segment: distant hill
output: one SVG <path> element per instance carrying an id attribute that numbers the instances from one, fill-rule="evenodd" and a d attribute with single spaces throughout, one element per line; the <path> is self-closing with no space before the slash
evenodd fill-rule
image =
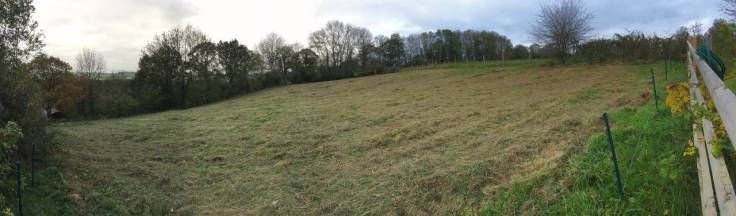
<path id="1" fill-rule="evenodd" d="M 131 80 L 132 79 L 135 77 L 136 72 L 132 72 L 120 71 L 122 72 L 104 73 L 102 74 L 101 78 L 102 80 L 119 79 Z"/>

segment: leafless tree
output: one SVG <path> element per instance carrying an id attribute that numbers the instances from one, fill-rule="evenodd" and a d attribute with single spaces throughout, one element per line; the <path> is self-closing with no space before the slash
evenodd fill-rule
<path id="1" fill-rule="evenodd" d="M 294 62 L 298 52 L 302 49 L 302 45 L 298 43 L 292 43 L 294 44 L 289 44 L 281 46 L 276 51 L 276 65 L 275 69 L 277 69 L 282 75 L 282 80 L 285 84 L 289 84 L 288 75 L 290 63 Z"/>
<path id="2" fill-rule="evenodd" d="M 76 71 L 85 78 L 89 80 L 99 80 L 106 67 L 104 57 L 95 50 L 87 48 L 84 48 L 75 58 L 77 67 Z"/>
<path id="3" fill-rule="evenodd" d="M 331 67 L 335 67 L 339 66 L 343 63 L 348 61 L 355 57 L 361 47 L 367 45 L 371 42 L 371 34 L 367 29 L 343 23 L 339 21 L 330 21 L 324 28 L 310 34 L 309 39 L 310 47 L 314 49 L 321 58 L 324 64 Z"/>
<path id="4" fill-rule="evenodd" d="M 701 35 L 702 31 L 702 24 L 698 22 L 697 22 L 693 24 L 689 27 L 689 30 L 691 34 L 696 36 Z"/>
<path id="5" fill-rule="evenodd" d="M 81 76 L 85 78 L 86 102 L 90 114 L 94 115 L 95 111 L 95 99 L 94 86 L 95 82 L 101 78 L 101 74 L 105 72 L 106 66 L 105 60 L 102 55 L 96 51 L 92 49 L 84 48 L 76 57 L 76 61 L 77 71 Z"/>
<path id="6" fill-rule="evenodd" d="M 408 59 L 411 59 L 416 56 L 422 56 L 424 55 L 421 44 L 421 39 L 418 34 L 414 34 L 404 37 L 404 39 L 405 51 Z"/>
<path id="7" fill-rule="evenodd" d="M 270 70 L 279 70 L 280 66 L 279 67 L 280 51 L 284 51 L 283 47 L 285 47 L 286 43 L 283 37 L 275 33 L 269 33 L 257 46 L 258 51 L 259 51 Z"/>
<path id="8" fill-rule="evenodd" d="M 574 52 L 578 44 L 587 38 L 589 34 L 593 29 L 590 25 L 590 21 L 593 19 L 593 15 L 587 11 L 583 4 L 578 0 L 562 0 L 555 4 L 541 6 L 541 12 L 538 16 L 538 20 L 533 25 L 531 33 L 533 38 L 542 43 L 551 45 L 555 48 L 558 60 L 564 63 L 569 55 Z"/>
<path id="9" fill-rule="evenodd" d="M 345 30 L 346 28 L 344 23 L 337 21 L 329 21 L 326 27 L 310 34 L 309 39 L 310 46 L 316 50 L 318 55 L 323 59 L 324 64 L 330 67 L 339 66 L 342 62 L 342 58 L 344 57 L 345 43 Z"/>

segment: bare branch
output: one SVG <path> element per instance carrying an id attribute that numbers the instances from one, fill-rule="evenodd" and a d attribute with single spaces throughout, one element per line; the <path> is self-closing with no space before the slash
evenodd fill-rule
<path id="1" fill-rule="evenodd" d="M 557 50 L 559 60 L 564 62 L 569 54 L 574 53 L 575 49 L 580 42 L 588 39 L 589 33 L 594 29 L 589 25 L 594 16 L 586 10 L 582 3 L 578 0 L 563 0 L 553 5 L 541 5 L 541 12 L 538 16 L 537 22 L 533 24 L 531 34 L 534 39 L 541 43 L 552 45 Z"/>

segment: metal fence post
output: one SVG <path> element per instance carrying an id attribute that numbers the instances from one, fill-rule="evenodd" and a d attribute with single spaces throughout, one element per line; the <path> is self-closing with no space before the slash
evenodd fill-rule
<path id="1" fill-rule="evenodd" d="M 670 69 L 671 66 L 670 63 L 671 60 L 669 59 L 669 55 L 666 60 L 665 69 L 665 80 L 668 80 L 668 73 Z"/>
<path id="2" fill-rule="evenodd" d="M 36 147 L 35 142 L 33 145 L 32 143 L 31 161 L 31 187 L 34 187 L 35 181 L 35 171 L 34 167 L 35 163 L 35 151 Z"/>
<path id="3" fill-rule="evenodd" d="M 16 161 L 16 171 L 17 185 L 17 189 L 18 209 L 18 214 L 19 216 L 23 216 L 22 194 L 21 175 L 21 165 L 20 161 Z"/>
<path id="4" fill-rule="evenodd" d="M 623 186 L 622 183 L 619 169 L 618 164 L 617 157 L 614 144 L 613 143 L 609 122 L 608 115 L 607 113 L 604 113 L 602 117 L 603 120 L 606 128 L 606 133 L 608 141 L 612 155 L 612 159 L 614 164 L 614 173 L 616 177 L 618 191 L 622 200 L 623 200 L 624 196 Z"/>
<path id="5" fill-rule="evenodd" d="M 654 69 L 650 69 L 651 78 L 652 80 L 653 96 L 654 96 L 653 98 L 655 106 L 655 113 L 656 113 L 658 109 L 657 98 L 658 100 L 657 95 L 656 85 L 655 76 L 653 70 Z"/>

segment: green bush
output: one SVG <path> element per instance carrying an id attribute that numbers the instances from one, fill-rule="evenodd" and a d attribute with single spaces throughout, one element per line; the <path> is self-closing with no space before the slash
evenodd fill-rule
<path id="1" fill-rule="evenodd" d="M 23 134 L 21 128 L 17 123 L 13 122 L 8 122 L 5 127 L 0 128 L 0 175 L 5 176 L 9 176 L 8 174 L 12 169 L 12 164 L 10 158 L 12 154 L 16 148 L 16 144 L 23 138 Z M 0 209 L 2 209 L 1 215 L 13 215 L 8 207 L 10 203 L 6 203 L 4 196 L 0 196 Z M 0 185 L 2 191 L 12 191 L 12 187 L 8 184 L 4 183 Z"/>

